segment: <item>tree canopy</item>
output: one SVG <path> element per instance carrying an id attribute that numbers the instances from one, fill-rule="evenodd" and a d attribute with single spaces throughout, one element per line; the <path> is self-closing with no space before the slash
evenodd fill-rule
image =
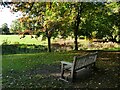
<path id="1" fill-rule="evenodd" d="M 35 31 L 37 36 L 43 35 L 43 38 L 47 38 L 48 39 L 48 43 L 49 51 L 51 51 L 50 46 L 51 41 L 50 43 L 51 38 L 55 38 L 59 36 L 62 36 L 62 38 L 67 38 L 65 37 L 71 36 L 75 38 L 75 50 L 78 50 L 77 45 L 77 40 L 80 35 L 85 36 L 89 39 L 93 38 L 108 39 L 114 41 L 120 41 L 120 17 L 119 12 L 120 14 L 120 3 L 118 2 L 74 2 L 16 2 L 14 3 L 10 3 L 12 7 L 10 8 L 15 12 L 20 11 L 23 13 L 23 17 L 19 19 L 19 20 L 21 24 L 22 25 L 28 29 L 31 29 Z"/>

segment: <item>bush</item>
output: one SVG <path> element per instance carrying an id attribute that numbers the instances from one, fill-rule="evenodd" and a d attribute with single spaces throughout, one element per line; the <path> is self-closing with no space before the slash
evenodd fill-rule
<path id="1" fill-rule="evenodd" d="M 2 54 L 13 54 L 26 53 L 35 53 L 47 51 L 47 47 L 40 45 L 32 45 L 20 44 L 6 45 L 3 44 L 2 47 Z"/>
<path id="2" fill-rule="evenodd" d="M 11 42 L 6 39 L 5 41 L 4 39 L 2 45 L 9 45 Z"/>

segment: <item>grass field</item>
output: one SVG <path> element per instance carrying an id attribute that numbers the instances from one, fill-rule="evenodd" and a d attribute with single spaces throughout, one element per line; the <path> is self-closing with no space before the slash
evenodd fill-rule
<path id="1" fill-rule="evenodd" d="M 55 83 L 54 81 L 56 81 L 56 80 L 52 80 L 54 78 L 52 78 L 50 81 L 44 78 L 48 77 L 49 79 L 49 75 L 45 76 L 43 74 L 46 73 L 47 75 L 48 69 L 50 72 L 50 69 L 53 70 L 59 69 L 59 65 L 61 60 L 72 61 L 72 59 L 74 55 L 78 55 L 79 54 L 78 52 L 74 53 L 70 52 L 65 52 L 67 53 L 45 53 L 29 54 L 17 54 L 7 55 L 3 55 L 2 66 L 3 79 L 2 80 L 3 84 L 3 88 L 10 88 L 8 87 L 13 88 L 20 88 L 22 87 L 23 89 L 22 84 L 24 84 L 26 88 L 33 87 L 31 88 L 40 87 L 44 88 L 45 86 L 45 85 L 49 84 L 51 85 L 47 86 L 49 87 L 49 86 L 53 88 L 54 85 L 57 86 L 54 84 L 52 85 L 49 83 L 51 83 L 51 80 Z M 36 69 L 38 68 L 43 70 L 43 72 L 44 73 L 40 72 L 41 74 L 36 74 L 34 77 L 33 71 L 32 73 L 30 72 L 34 70 Z M 58 87 L 59 86 L 63 85 L 62 82 L 57 82 Z M 37 84 L 39 79 L 43 79 L 43 81 L 38 84 Z M 54 67 L 54 65 L 56 66 L 58 67 Z M 32 87 L 31 85 L 30 83 L 32 83 Z M 36 82 L 36 83 L 33 82 L 37 81 Z"/>
<path id="2" fill-rule="evenodd" d="M 85 78 L 78 78 L 75 83 L 68 83 L 61 81 L 59 81 L 60 75 L 60 62 L 61 60 L 68 61 L 72 61 L 74 55 L 84 55 L 90 52 L 79 51 L 77 52 L 72 52 L 50 53 L 24 54 L 19 54 L 3 55 L 2 66 L 3 72 L 2 79 L 3 89 L 6 88 L 10 88 L 14 89 L 18 88 L 22 89 L 23 88 L 27 89 L 30 88 L 36 89 L 35 88 L 41 89 L 40 88 L 50 89 L 55 88 L 118 88 L 119 84 L 120 77 L 119 76 L 119 64 L 120 52 L 99 52 L 96 65 L 98 69 L 97 71 L 92 71 L 88 74 L 90 75 L 89 77 L 85 76 Z M 82 77 L 84 76 L 80 76 L 78 77 Z"/>
<path id="3" fill-rule="evenodd" d="M 66 83 L 62 81 L 59 81 L 60 73 L 60 61 L 62 60 L 67 61 L 71 61 L 73 60 L 73 56 L 78 55 L 85 55 L 85 54 L 90 52 L 82 50 L 81 51 L 77 51 L 53 52 L 50 53 L 45 51 L 43 53 L 42 49 L 39 49 L 38 45 L 40 45 L 40 48 L 45 48 L 41 46 L 47 45 L 47 41 L 41 41 L 41 38 L 35 39 L 36 38 L 31 39 L 29 35 L 22 39 L 20 39 L 20 36 L 16 35 L 0 35 L 0 44 L 4 43 L 6 45 L 2 46 L 2 51 L 6 51 L 7 52 L 6 56 L 4 53 L 2 56 L 2 87 L 5 88 L 14 88 L 12 89 L 21 88 L 34 88 L 32 89 L 39 88 L 44 88 L 48 89 L 55 88 L 101 88 L 118 88 L 119 84 L 120 77 L 118 76 L 119 74 L 119 64 L 120 52 L 117 50 L 120 50 L 119 45 L 115 43 L 115 45 L 110 43 L 97 43 L 95 47 L 102 49 L 104 46 L 107 51 L 103 52 L 104 51 L 99 51 L 99 54 L 97 60 L 97 66 L 98 70 L 93 72 L 91 71 L 90 77 L 86 77 L 85 79 L 78 79 L 77 78 L 76 83 Z M 57 39 L 52 39 L 52 43 L 68 43 L 72 45 L 73 45 L 73 39 L 69 38 L 67 40 Z M 86 48 L 86 46 L 88 42 L 89 41 L 79 40 L 79 47 L 82 46 L 82 48 Z M 30 48 L 31 52 L 32 53 L 26 52 L 26 47 Z M 34 48 L 38 52 L 34 53 Z M 29 46 L 29 44 L 32 44 L 32 46 Z M 114 51 L 112 52 L 108 51 L 110 50 Z M 14 44 L 12 45 L 9 44 Z"/>
<path id="4" fill-rule="evenodd" d="M 0 35 L 0 44 L 1 44 L 6 41 L 9 43 L 7 44 L 17 44 L 15 43 L 23 44 L 33 44 L 38 45 L 45 44 L 46 45 L 47 44 L 47 40 L 42 40 L 42 36 L 38 38 L 39 39 L 33 38 L 31 40 L 31 36 L 29 35 L 25 35 L 25 38 L 20 39 L 21 35 Z M 64 43 L 65 41 L 65 38 L 64 40 L 62 39 L 57 38 L 55 39 L 51 39 L 51 42 L 57 42 Z M 68 40 L 72 42 L 73 42 L 73 39 L 70 37 L 66 39 L 68 42 Z M 35 37 L 35 35 L 32 36 Z M 81 40 L 82 42 L 84 41 L 82 40 Z"/>
<path id="5" fill-rule="evenodd" d="M 3 71 L 7 72 L 8 68 L 11 69 L 15 68 L 13 69 L 16 71 L 21 71 L 21 70 L 25 71 L 27 69 L 31 69 L 31 67 L 41 64 L 50 64 L 59 63 L 59 61 L 64 59 L 69 60 L 70 60 L 70 58 L 74 55 L 76 54 L 74 53 L 66 53 L 68 52 L 62 53 L 56 53 L 58 54 L 54 53 L 50 53 L 46 52 L 45 54 L 44 52 L 42 53 L 24 54 L 15 54 L 7 55 L 3 55 Z"/>
<path id="6" fill-rule="evenodd" d="M 39 39 L 33 38 L 31 40 L 31 36 L 30 35 L 26 35 L 26 37 L 21 39 L 19 38 L 22 36 L 16 35 L 0 35 L 0 45 L 3 44 L 9 44 L 7 45 L 14 44 L 18 44 L 33 45 L 40 45 L 47 46 L 47 38 L 46 40 L 42 40 L 42 37 L 37 38 Z M 84 50 L 88 49 L 97 50 L 105 50 L 103 49 L 108 50 L 120 50 L 120 44 L 111 42 L 104 42 L 106 43 L 100 42 L 93 42 L 90 44 L 88 40 L 80 39 L 78 39 L 78 46 L 79 50 Z M 72 46 L 71 50 L 75 49 L 74 48 L 74 39 L 70 37 L 66 38 L 68 39 L 62 39 L 58 38 L 54 39 L 51 39 L 51 45 L 52 43 L 53 47 L 60 47 L 61 49 L 61 46 L 65 44 L 65 47 L 70 46 L 70 47 Z M 35 37 L 34 34 L 33 36 Z M 59 46 L 58 45 L 59 43 Z"/>
<path id="7" fill-rule="evenodd" d="M 33 38 L 31 39 L 30 35 L 26 35 L 26 37 L 21 39 L 19 38 L 22 36 L 18 35 L 0 35 L 0 44 L 4 43 L 2 42 L 7 42 L 9 44 L 18 44 L 16 43 L 23 44 L 33 44 L 38 45 L 43 44 L 47 41 L 41 41 L 41 37 L 37 39 Z"/>
<path id="8" fill-rule="evenodd" d="M 36 47 L 35 48 L 40 46 L 40 44 L 42 48 L 43 47 L 45 46 L 46 47 L 44 51 L 46 51 L 47 45 L 48 45 L 47 42 L 47 38 L 46 40 L 42 40 L 42 37 L 37 38 L 39 39 L 33 38 L 31 40 L 31 36 L 30 35 L 26 35 L 26 37 L 21 39 L 19 38 L 22 36 L 16 35 L 0 35 L 0 44 L 4 45 L 8 45 L 7 46 L 3 46 L 3 55 L 5 51 L 8 55 L 9 51 L 11 52 L 12 53 L 17 53 L 17 52 L 21 53 L 19 52 L 24 53 L 20 51 L 24 51 L 28 53 L 29 52 L 36 51 L 34 50 L 27 51 L 23 50 L 20 50 L 19 48 L 24 47 L 25 50 L 26 48 L 29 49 L 32 47 Z M 55 39 L 51 39 L 51 41 L 52 51 L 56 50 L 54 51 L 67 50 L 65 49 L 69 50 L 63 45 L 65 44 L 70 48 L 68 49 L 73 50 L 74 42 L 74 40 L 70 37 L 66 39 L 61 39 L 57 38 Z M 80 41 L 81 44 L 86 44 L 87 41 L 81 40 Z M 14 49 L 15 50 L 11 49 L 14 47 L 15 44 L 16 45 L 19 47 Z M 39 48 L 40 50 L 38 51 L 41 51 L 41 48 Z M 8 49 L 9 49 L 11 50 L 8 51 Z M 33 36 L 35 37 L 34 34 Z M 10 46 L 12 45 L 14 46 Z M 43 49 L 42 50 L 43 52 Z"/>

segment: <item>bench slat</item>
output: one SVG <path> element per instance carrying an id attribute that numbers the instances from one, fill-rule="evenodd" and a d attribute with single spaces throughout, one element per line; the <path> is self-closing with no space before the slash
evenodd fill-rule
<path id="1" fill-rule="evenodd" d="M 79 68 L 83 67 L 86 60 L 86 57 L 77 58 L 76 56 L 75 68 L 75 70 Z"/>

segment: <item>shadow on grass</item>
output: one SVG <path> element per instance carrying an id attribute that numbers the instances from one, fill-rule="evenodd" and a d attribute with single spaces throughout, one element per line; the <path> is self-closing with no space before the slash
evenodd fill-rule
<path id="1" fill-rule="evenodd" d="M 60 63 L 49 65 L 43 64 L 36 66 L 32 69 L 27 71 L 22 72 L 22 73 L 15 71 L 11 71 L 6 74 L 3 73 L 3 88 L 48 88 L 46 89 L 55 88 L 118 88 L 120 84 L 119 83 L 120 78 L 119 75 L 120 74 L 119 70 L 120 63 L 119 65 L 120 59 L 120 52 L 104 52 L 100 51 L 98 56 L 96 65 L 97 69 L 96 70 L 86 69 L 85 69 L 78 73 L 77 77 L 76 78 L 74 83 L 68 83 L 61 81 L 59 81 L 60 73 Z"/>

